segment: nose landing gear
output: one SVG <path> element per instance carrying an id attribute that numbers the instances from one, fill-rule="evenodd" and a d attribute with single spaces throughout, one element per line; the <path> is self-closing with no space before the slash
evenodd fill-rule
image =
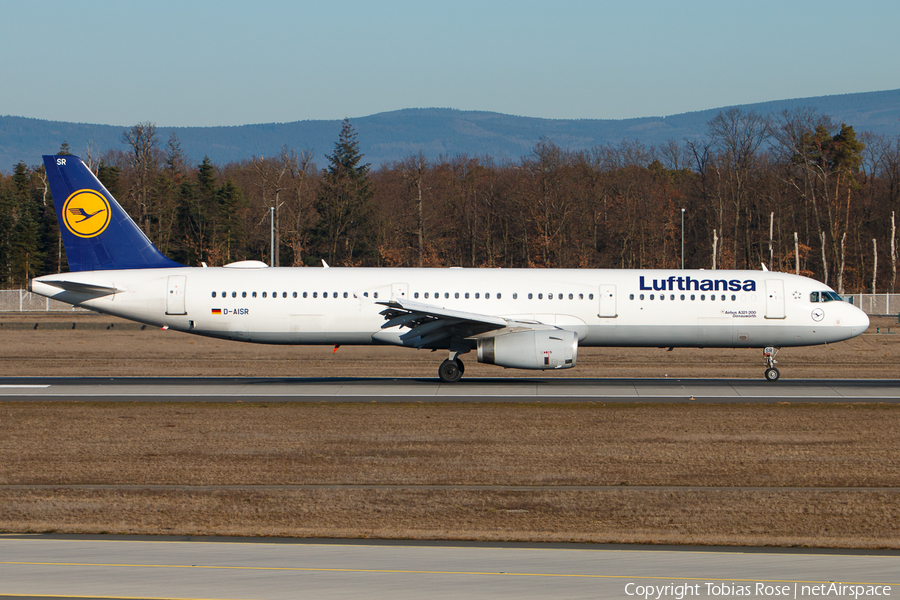
<path id="1" fill-rule="evenodd" d="M 767 346 L 764 350 L 764 357 L 766 361 L 767 367 L 765 371 L 765 377 L 767 381 L 777 381 L 780 376 L 780 372 L 775 366 L 776 362 L 775 357 L 780 349 Z"/>

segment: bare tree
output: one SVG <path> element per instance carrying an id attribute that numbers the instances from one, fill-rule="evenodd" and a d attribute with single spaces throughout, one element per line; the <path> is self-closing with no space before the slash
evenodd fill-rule
<path id="1" fill-rule="evenodd" d="M 747 204 L 751 179 L 756 175 L 758 165 L 757 152 L 762 144 L 770 137 L 771 127 L 769 119 L 752 112 L 746 113 L 737 108 L 718 113 L 708 124 L 709 134 L 715 148 L 718 152 L 724 176 L 723 181 L 725 189 L 720 191 L 728 196 L 733 206 L 732 268 L 736 267 L 739 237 L 747 229 L 740 224 Z M 748 246 L 748 240 L 744 239 L 744 248 Z"/>
<path id="2" fill-rule="evenodd" d="M 310 230 L 315 223 L 316 217 L 313 206 L 314 200 L 314 191 L 309 183 L 316 177 L 316 166 L 313 161 L 314 155 L 311 150 L 304 150 L 298 153 L 294 149 L 284 146 L 279 157 L 286 170 L 287 180 L 284 186 L 290 194 L 284 203 L 282 211 L 288 224 L 284 234 L 292 251 L 292 266 L 301 266 L 308 247 Z"/>
<path id="3" fill-rule="evenodd" d="M 425 231 L 423 207 L 423 197 L 424 179 L 428 171 L 428 163 L 423 152 L 419 151 L 417 154 L 409 157 L 400 163 L 399 167 L 409 186 L 415 189 L 416 193 L 416 215 L 417 219 L 416 232 L 418 251 L 418 267 L 424 267 L 425 239 Z"/>
<path id="4" fill-rule="evenodd" d="M 158 167 L 156 128 L 152 122 L 142 122 L 123 133 L 123 143 L 130 145 L 129 162 L 135 174 L 135 181 L 131 189 L 130 193 L 138 208 L 138 224 L 149 238 L 153 239 L 152 228 L 154 213 L 153 199 L 151 189 L 153 177 Z"/>

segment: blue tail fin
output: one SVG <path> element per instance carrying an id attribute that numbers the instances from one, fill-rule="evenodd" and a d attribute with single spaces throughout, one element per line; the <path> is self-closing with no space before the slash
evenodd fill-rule
<path id="1" fill-rule="evenodd" d="M 78 157 L 71 155 L 45 156 L 43 158 L 70 270 L 79 271 L 179 267 L 183 266 L 165 257 L 152 243 L 95 176 Z"/>

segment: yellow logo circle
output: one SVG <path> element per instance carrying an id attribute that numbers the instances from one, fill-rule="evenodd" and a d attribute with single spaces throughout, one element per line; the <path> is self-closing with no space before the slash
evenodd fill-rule
<path id="1" fill-rule="evenodd" d="M 62 211 L 63 218 L 66 228 L 76 236 L 84 238 L 92 238 L 103 232 L 110 221 L 110 205 L 104 196 L 95 190 L 85 189 L 73 192 L 64 203 Z"/>

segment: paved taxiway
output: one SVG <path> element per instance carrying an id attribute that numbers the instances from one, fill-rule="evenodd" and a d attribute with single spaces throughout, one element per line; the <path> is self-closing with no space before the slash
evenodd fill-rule
<path id="1" fill-rule="evenodd" d="M 34 536 L 0 536 L 0 595 L 112 598 L 423 598 L 632 598 L 638 586 L 691 585 L 697 592 L 688 598 L 722 597 L 721 586 L 750 586 L 750 597 L 787 598 L 754 593 L 778 586 L 787 586 L 791 597 L 810 598 L 801 587 L 839 582 L 868 586 L 889 586 L 892 597 L 900 593 L 900 553 L 818 552 L 812 551 L 618 547 L 382 542 L 355 542 L 196 540 Z M 671 592 L 661 598 L 677 598 Z"/>
<path id="2" fill-rule="evenodd" d="M 142 378 L 0 378 L 0 401 L 27 400 L 188 401 L 257 401 L 358 402 L 362 400 L 416 402 L 688 402 L 742 403 L 803 402 L 873 402 L 900 403 L 900 380 L 784 380 L 772 383 L 762 380 L 714 379 L 575 379 L 563 378 L 469 379 L 453 384 L 443 384 L 435 379 L 355 378 Z"/>

